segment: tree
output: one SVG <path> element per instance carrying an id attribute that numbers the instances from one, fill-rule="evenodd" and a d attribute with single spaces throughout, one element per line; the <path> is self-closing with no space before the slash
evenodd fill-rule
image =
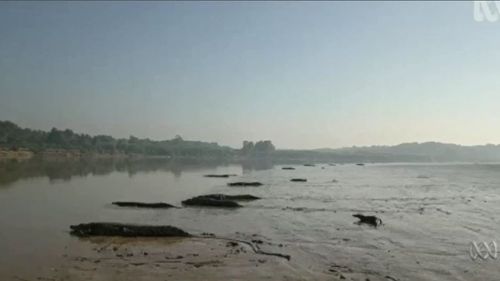
<path id="1" fill-rule="evenodd" d="M 61 130 L 53 128 L 48 132 L 19 128 L 20 127 L 13 123 L 8 121 L 0 121 L 0 147 L 9 148 L 26 148 L 36 152 L 42 151 L 47 148 L 62 149 L 78 149 L 83 152 L 112 153 L 130 153 L 150 155 L 167 155 L 172 156 L 176 155 L 190 157 L 222 157 L 231 155 L 234 151 L 228 147 L 222 147 L 215 143 L 211 143 L 196 141 L 187 141 L 178 135 L 173 140 L 156 141 L 145 139 L 140 139 L 131 135 L 128 139 L 116 139 L 107 135 L 90 136 L 86 134 L 78 134 L 69 129 Z"/>
<path id="2" fill-rule="evenodd" d="M 52 128 L 47 137 L 47 142 L 50 146 L 54 147 L 63 145 L 63 141 L 64 139 L 60 131 L 55 128 Z"/>
<path id="3" fill-rule="evenodd" d="M 271 141 L 267 140 L 265 141 L 259 141 L 254 144 L 253 142 L 249 141 L 245 141 L 243 142 L 243 146 L 241 150 L 242 155 L 260 155 L 269 154 L 275 151 L 275 148 Z"/>
<path id="4" fill-rule="evenodd" d="M 265 141 L 258 141 L 255 145 L 255 151 L 258 153 L 268 154 L 276 150 L 275 149 L 275 148 L 271 141 L 267 140 Z"/>
<path id="5" fill-rule="evenodd" d="M 248 155 L 252 153 L 254 148 L 254 143 L 251 141 L 245 141 L 247 140 L 243 141 L 243 145 L 241 151 L 243 155 Z"/>

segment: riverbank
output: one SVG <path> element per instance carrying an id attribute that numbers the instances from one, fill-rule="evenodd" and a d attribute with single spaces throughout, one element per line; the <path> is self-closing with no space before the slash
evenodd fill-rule
<path id="1" fill-rule="evenodd" d="M 32 151 L 26 150 L 11 150 L 1 149 L 0 147 L 0 160 L 25 160 L 30 159 L 34 157 L 34 153 Z"/>
<path id="2" fill-rule="evenodd" d="M 79 150 L 63 149 L 47 149 L 36 153 L 27 149 L 20 149 L 12 150 L 0 148 L 0 160 L 15 160 L 22 161 L 36 158 L 46 160 L 78 160 L 121 159 L 141 159 L 145 158 L 152 159 L 169 159 L 169 156 L 153 156 L 138 154 L 112 153 L 83 152 Z"/>
<path id="3" fill-rule="evenodd" d="M 379 276 L 375 273 L 365 273 L 355 272 L 346 268 L 331 268 L 304 270 L 303 261 L 299 259 L 288 261 L 282 258 L 259 255 L 252 252 L 251 248 L 241 243 L 233 244 L 223 240 L 196 238 L 120 238 L 94 237 L 90 239 L 75 240 L 67 247 L 60 264 L 41 276 L 31 277 L 37 280 L 66 281 L 76 281 L 91 280 L 95 281 L 116 280 L 130 281 L 143 280 L 193 280 L 315 280 L 342 280 L 347 278 L 351 280 L 388 280 L 383 276 Z M 17 274 L 15 278 L 19 280 L 32 280 Z"/>

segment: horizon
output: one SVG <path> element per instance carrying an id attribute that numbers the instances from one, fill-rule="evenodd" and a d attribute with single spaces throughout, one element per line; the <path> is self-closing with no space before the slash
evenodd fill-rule
<path id="1" fill-rule="evenodd" d="M 247 2 L 90 2 L 1 2 L 0 7 L 0 85 L 0 120 L 10 120 L 20 126 L 47 131 L 54 127 L 95 135 L 110 135 L 117 138 L 127 138 L 131 135 L 157 139 L 172 139 L 176 134 L 188 139 L 212 142 L 231 147 L 240 147 L 243 140 L 271 140 L 279 149 L 309 149 L 357 147 L 433 141 L 467 146 L 500 143 L 499 116 L 496 106 L 500 101 L 497 91 L 500 87 L 495 74 L 500 58 L 498 24 L 476 22 L 473 17 L 473 2 L 318 2 L 314 3 L 296 2 L 255 3 Z"/>
<path id="2" fill-rule="evenodd" d="M 278 150 L 337 150 L 355 148 L 387 147 L 392 147 L 400 145 L 409 144 L 428 144 L 430 143 L 448 145 L 455 145 L 463 147 L 487 146 L 490 145 L 499 146 L 500 144 L 489 143 L 472 145 L 466 145 L 455 143 L 439 142 L 431 140 L 420 142 L 406 142 L 394 144 L 376 144 L 361 146 L 355 146 L 355 145 L 339 147 L 328 147 L 306 148 L 287 148 L 277 147 Z M 62 131 L 67 130 L 67 129 L 71 130 L 76 134 L 86 134 L 92 136 L 98 136 L 83 132 L 75 131 L 70 128 L 56 128 L 54 127 L 49 130 L 44 130 L 38 129 L 19 126 L 18 124 L 9 120 L 0 120 L 0 122 L 10 122 L 18 126 L 22 129 L 38 130 L 48 132 L 52 129 L 56 129 Z M 174 139 L 175 138 L 167 139 L 154 139 L 144 136 L 129 135 L 129 137 L 117 137 L 112 135 L 106 134 L 101 134 L 103 135 L 110 136 L 116 139 L 127 139 L 130 137 L 136 137 L 140 139 L 146 139 L 157 142 L 162 141 Z M 200 139 L 186 139 L 179 135 L 175 135 L 182 137 L 183 140 L 188 141 L 197 141 L 211 143 L 211 141 L 204 140 Z M 239 146 L 229 146 L 218 143 L 217 144 L 222 146 L 226 146 L 232 149 L 239 149 Z M 253 140 L 245 139 L 240 142 L 249 141 L 253 142 L 262 141 L 267 141 L 257 139 Z M 274 140 L 268 140 L 272 142 Z"/>

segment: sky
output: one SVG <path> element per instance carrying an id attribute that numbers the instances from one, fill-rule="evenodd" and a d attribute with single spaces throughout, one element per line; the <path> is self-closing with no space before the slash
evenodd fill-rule
<path id="1" fill-rule="evenodd" d="M 475 22 L 471 2 L 134 2 L 0 2 L 0 120 L 10 120 L 24 127 L 47 130 L 53 127 L 92 134 L 104 134 L 120 137 L 134 136 L 159 140 L 181 135 L 184 139 L 209 141 L 240 148 L 243 140 L 271 140 L 279 148 L 313 148 L 373 145 L 390 145 L 406 142 L 438 141 L 468 145 L 500 142 L 500 22 Z"/>

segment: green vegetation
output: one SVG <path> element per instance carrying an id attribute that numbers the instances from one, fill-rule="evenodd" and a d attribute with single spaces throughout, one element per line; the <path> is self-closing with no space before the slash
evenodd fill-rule
<path id="1" fill-rule="evenodd" d="M 131 135 L 128 139 L 117 139 L 110 136 L 102 135 L 93 136 L 75 133 L 71 129 L 59 130 L 54 128 L 48 132 L 23 128 L 9 121 L 0 121 L 0 149 L 16 150 L 21 149 L 27 149 L 37 153 L 52 149 L 77 151 L 83 153 L 159 156 L 175 158 L 212 159 L 219 159 L 252 160 L 266 159 L 275 163 L 328 163 L 400 162 L 500 162 L 500 145 L 493 145 L 465 146 L 432 142 L 420 143 L 408 143 L 392 146 L 355 147 L 336 149 L 299 150 L 277 150 L 270 140 L 253 142 L 245 140 L 241 149 L 235 149 L 215 143 L 183 140 L 179 135 L 170 140 L 156 141 L 148 139 L 140 139 Z"/>
<path id="2" fill-rule="evenodd" d="M 116 139 L 110 136 L 103 135 L 93 136 L 75 133 L 71 129 L 59 130 L 55 128 L 48 132 L 38 130 L 24 129 L 9 121 L 0 121 L 0 148 L 16 150 L 20 148 L 31 150 L 35 152 L 40 152 L 49 149 L 54 149 L 77 150 L 83 153 L 136 154 L 158 156 L 183 157 L 226 157 L 234 154 L 235 150 L 228 147 L 220 146 L 216 143 L 212 143 L 196 141 L 187 141 L 178 136 L 171 140 L 155 141 L 148 139 L 140 139 L 131 135 L 128 139 Z"/>
<path id="3" fill-rule="evenodd" d="M 240 150 L 242 155 L 247 156 L 266 156 L 271 154 L 277 150 L 275 148 L 271 141 L 267 140 L 265 141 L 259 141 L 254 144 L 253 142 L 249 141 L 245 141 L 244 140 L 242 149 Z"/>

